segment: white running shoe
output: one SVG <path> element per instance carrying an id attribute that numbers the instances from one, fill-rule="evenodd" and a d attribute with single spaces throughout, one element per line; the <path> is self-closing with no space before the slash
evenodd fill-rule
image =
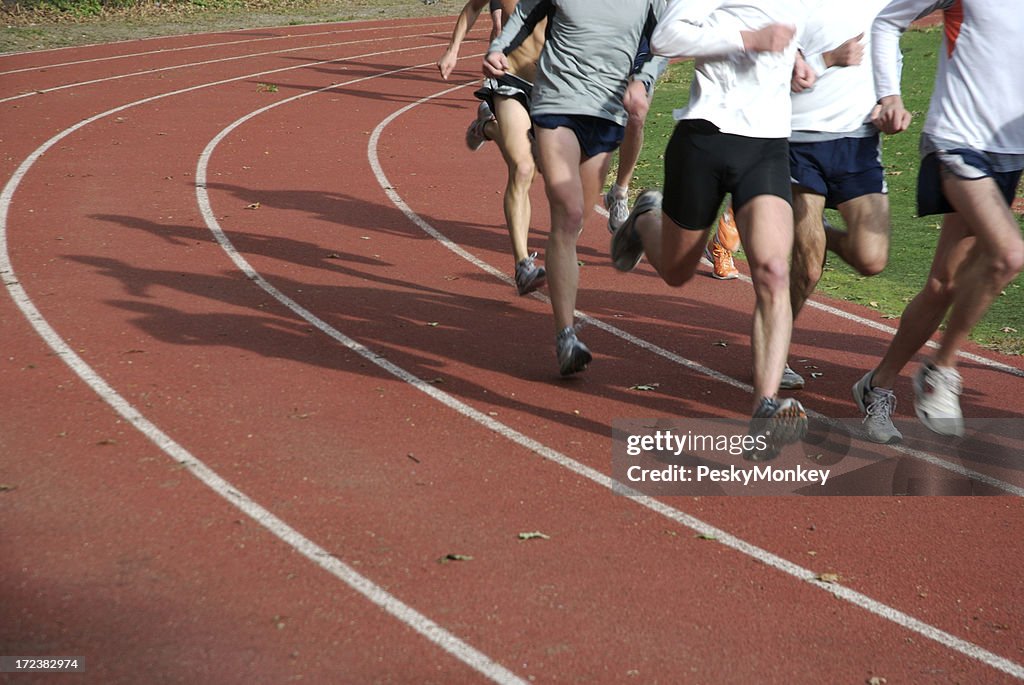
<path id="1" fill-rule="evenodd" d="M 626 221 L 629 216 L 628 200 L 624 196 L 623 198 L 617 197 L 611 188 L 604 196 L 604 203 L 609 215 L 608 222 L 608 227 L 609 233 L 613 233 Z"/>
<path id="2" fill-rule="evenodd" d="M 852 388 L 853 396 L 858 407 L 865 415 L 863 420 L 866 436 L 870 441 L 881 444 L 894 444 L 903 439 L 902 433 L 893 424 L 892 419 L 896 406 L 896 398 L 893 391 L 881 388 L 872 387 L 870 383 L 874 372 L 869 370 Z"/>
<path id="3" fill-rule="evenodd" d="M 929 362 L 920 367 L 912 380 L 915 393 L 915 411 L 919 419 L 932 431 L 942 435 L 962 437 L 964 430 L 963 416 L 959 401 L 959 397 L 962 391 L 962 378 L 956 369 L 948 367 L 938 367 Z"/>

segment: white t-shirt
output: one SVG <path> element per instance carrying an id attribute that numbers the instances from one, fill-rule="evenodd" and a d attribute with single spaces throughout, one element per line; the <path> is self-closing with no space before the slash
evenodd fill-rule
<path id="1" fill-rule="evenodd" d="M 898 67 L 899 37 L 913 20 L 936 9 L 945 9 L 945 34 L 941 47 L 933 92 L 924 130 L 929 136 L 983 152 L 1024 155 L 1024 3 L 1018 0 L 895 0 L 880 12 L 873 26 L 874 67 L 877 98 L 900 93 L 900 71 Z"/>
<path id="2" fill-rule="evenodd" d="M 819 8 L 820 0 L 670 0 L 652 36 L 653 52 L 668 57 L 695 57 L 695 72 L 688 105 L 674 111 L 675 119 L 702 119 L 714 123 L 722 132 L 756 138 L 788 138 L 791 130 L 791 109 L 790 86 L 795 55 L 808 15 Z M 782 53 L 745 52 L 740 31 L 754 31 L 773 23 L 789 24 L 796 28 L 796 37 Z"/>
<path id="3" fill-rule="evenodd" d="M 797 132 L 816 132 L 834 134 L 838 137 L 857 135 L 869 135 L 877 130 L 870 123 L 870 114 L 876 102 L 870 41 L 872 24 L 878 12 L 888 4 L 890 0 L 829 0 L 808 21 L 800 46 L 806 60 L 816 73 L 818 79 L 811 88 L 792 95 L 792 127 L 795 137 Z M 858 65 L 825 67 L 823 53 L 833 50 L 859 34 L 864 34 L 860 42 L 864 47 L 863 61 Z"/>

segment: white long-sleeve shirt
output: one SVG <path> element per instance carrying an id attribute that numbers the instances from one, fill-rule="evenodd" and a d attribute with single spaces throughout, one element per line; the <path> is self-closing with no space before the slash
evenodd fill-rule
<path id="1" fill-rule="evenodd" d="M 714 123 L 722 132 L 756 138 L 788 138 L 791 130 L 791 109 L 790 86 L 795 54 L 807 16 L 819 6 L 820 0 L 670 0 L 652 37 L 652 49 L 657 54 L 669 57 L 695 57 L 695 75 L 691 86 L 689 105 L 674 111 L 675 119 L 702 119 Z M 796 37 L 782 53 L 744 51 L 741 30 L 755 31 L 771 23 L 791 24 L 796 28 Z"/>
<path id="2" fill-rule="evenodd" d="M 800 46 L 805 58 L 817 75 L 817 79 L 812 88 L 792 95 L 792 140 L 821 139 L 821 136 L 807 136 L 808 132 L 830 134 L 834 137 L 868 135 L 878 130 L 870 123 L 870 114 L 876 102 L 870 41 L 872 24 L 879 11 L 889 4 L 890 0 L 829 0 L 809 20 L 802 37 Z M 823 55 L 860 34 L 864 35 L 860 42 L 864 47 L 863 61 L 858 65 L 825 67 Z"/>
<path id="3" fill-rule="evenodd" d="M 915 19 L 936 9 L 945 9 L 945 30 L 933 92 L 924 130 L 930 136 L 984 152 L 1007 154 L 1024 154 L 1024 2 L 1015 0 L 893 0 L 878 16 L 872 30 L 876 92 L 878 98 L 900 94 L 900 72 L 897 66 L 900 35 Z"/>

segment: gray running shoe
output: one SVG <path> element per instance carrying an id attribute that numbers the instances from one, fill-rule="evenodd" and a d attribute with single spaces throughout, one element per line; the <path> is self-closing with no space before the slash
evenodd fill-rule
<path id="1" fill-rule="evenodd" d="M 874 371 L 869 371 L 852 388 L 853 396 L 858 407 L 865 415 L 863 421 L 866 437 L 873 442 L 883 444 L 892 444 L 900 442 L 903 437 L 901 432 L 894 426 L 892 419 L 896 406 L 896 397 L 893 391 L 871 386 L 871 381 Z"/>
<path id="2" fill-rule="evenodd" d="M 959 399 L 962 389 L 962 378 L 955 368 L 937 367 L 929 362 L 923 365 L 914 376 L 913 383 L 915 394 L 915 411 L 919 419 L 931 430 L 939 434 L 958 437 L 963 435 L 964 425 Z"/>
<path id="3" fill-rule="evenodd" d="M 579 341 L 574 327 L 567 327 L 556 335 L 556 349 L 561 375 L 566 376 L 580 372 L 586 369 L 592 359 L 592 355 L 586 345 Z"/>
<path id="4" fill-rule="evenodd" d="M 544 285 L 546 280 L 546 273 L 544 267 L 537 267 L 534 263 L 538 253 L 533 253 L 521 260 L 516 264 L 515 271 L 515 281 L 518 294 L 523 296 L 535 291 Z"/>
<path id="5" fill-rule="evenodd" d="M 604 203 L 609 215 L 608 222 L 608 227 L 609 233 L 614 233 L 629 217 L 629 211 L 627 198 L 618 198 L 610 188 L 604 197 Z"/>
<path id="6" fill-rule="evenodd" d="M 763 397 L 752 417 L 748 435 L 755 437 L 760 445 L 745 452 L 744 459 L 751 461 L 767 461 L 777 458 L 783 446 L 800 441 L 807 435 L 808 421 L 805 409 L 796 399 L 786 398 L 780 401 L 775 398 Z"/>
<path id="7" fill-rule="evenodd" d="M 805 382 L 804 378 L 792 369 L 787 362 L 783 372 L 780 383 L 780 389 L 793 390 L 804 388 Z"/>
<path id="8" fill-rule="evenodd" d="M 641 239 L 635 228 L 637 217 L 649 211 L 660 210 L 662 203 L 662 194 L 655 190 L 646 190 L 639 196 L 632 210 L 623 224 L 612 235 L 610 248 L 611 258 L 616 269 L 625 272 L 631 271 L 639 262 L 643 254 L 643 247 Z"/>
<path id="9" fill-rule="evenodd" d="M 495 118 L 487 102 L 483 101 L 478 105 L 477 118 L 468 126 L 465 138 L 467 147 L 472 151 L 478 151 L 488 139 L 485 132 L 485 127 L 488 122 Z"/>

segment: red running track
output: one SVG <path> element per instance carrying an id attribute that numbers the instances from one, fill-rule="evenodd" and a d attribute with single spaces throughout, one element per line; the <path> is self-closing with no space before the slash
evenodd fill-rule
<path id="1" fill-rule="evenodd" d="M 504 171 L 493 145 L 471 154 L 461 145 L 483 34 L 465 46 L 462 70 L 444 84 L 432 66 L 450 34 L 452 18 L 266 29 L 163 39 L 0 57 L 3 156 L 0 231 L 4 283 L 0 487 L 0 655 L 77 655 L 85 658 L 87 682 L 440 682 L 845 683 L 1005 683 L 1024 679 L 1020 420 L 1024 384 L 1018 361 L 973 348 L 964 365 L 969 436 L 951 446 L 914 429 L 907 377 L 897 389 L 909 439 L 896 447 L 876 446 L 834 429 L 828 442 L 786 451 L 779 464 L 806 464 L 808 456 L 857 467 L 830 495 L 909 478 L 990 497 L 623 496 L 611 490 L 612 422 L 640 418 L 743 418 L 748 408 L 750 285 L 699 278 L 679 291 L 666 289 L 647 266 L 626 277 L 609 267 L 603 218 L 595 215 L 582 235 L 580 309 L 593 318 L 581 334 L 597 354 L 592 368 L 576 379 L 557 378 L 547 302 L 514 296 L 500 207 Z M 848 387 L 883 352 L 889 334 L 856 306 L 823 301 L 800 318 L 792 357 L 815 376 L 801 395 L 819 427 L 858 417 Z M 547 223 L 540 182 L 534 187 L 534 225 Z M 543 229 L 531 241 L 543 253 Z"/>

